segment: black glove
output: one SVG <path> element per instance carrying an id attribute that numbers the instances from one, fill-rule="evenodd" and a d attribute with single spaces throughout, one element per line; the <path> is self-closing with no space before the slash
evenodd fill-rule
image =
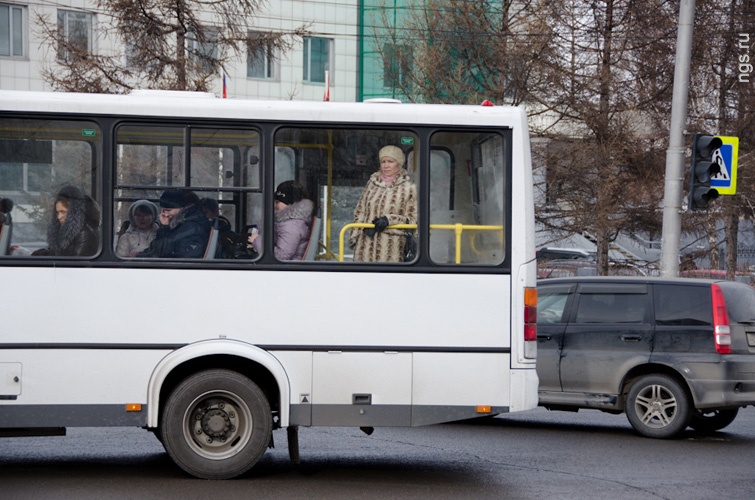
<path id="1" fill-rule="evenodd" d="M 375 226 L 375 230 L 379 233 L 382 233 L 386 228 L 389 224 L 388 218 L 385 216 L 380 216 L 382 217 L 375 218 L 372 222 Z"/>
<path id="2" fill-rule="evenodd" d="M 375 235 L 376 231 L 374 228 L 363 228 L 363 233 L 369 237 L 373 237 Z"/>

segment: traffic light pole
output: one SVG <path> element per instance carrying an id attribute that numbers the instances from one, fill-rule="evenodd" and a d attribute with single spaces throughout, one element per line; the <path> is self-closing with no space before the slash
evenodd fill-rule
<path id="1" fill-rule="evenodd" d="M 684 143 L 684 132 L 687 116 L 687 110 L 691 53 L 695 4 L 695 0 L 681 0 L 680 6 L 672 105 L 669 138 L 669 146 L 667 150 L 664 190 L 661 259 L 661 276 L 666 277 L 674 277 L 678 275 L 681 232 L 681 211 L 685 148 Z"/>

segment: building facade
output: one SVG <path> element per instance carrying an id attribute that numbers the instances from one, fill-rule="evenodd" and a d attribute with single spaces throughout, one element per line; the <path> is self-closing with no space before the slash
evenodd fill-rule
<path id="1" fill-rule="evenodd" d="M 225 88 L 227 98 L 243 99 L 308 100 L 356 101 L 378 97 L 397 97 L 390 87 L 393 76 L 383 74 L 386 68 L 391 72 L 392 64 L 384 65 L 381 56 L 382 49 L 395 50 L 399 47 L 379 41 L 385 29 L 383 22 L 395 23 L 403 12 L 405 1 L 363 0 L 277 0 L 265 2 L 248 24 L 250 31 L 287 33 L 304 26 L 308 35 L 295 38 L 293 48 L 283 53 L 237 53 L 227 69 Z M 43 77 L 44 69 L 55 70 L 57 58 L 61 57 L 60 50 L 44 40 L 41 28 L 43 20 L 69 40 L 86 46 L 93 54 L 114 55 L 126 58 L 128 51 L 123 42 L 107 30 L 111 22 L 111 14 L 101 10 L 92 0 L 63 0 L 54 4 L 37 0 L 0 0 L 0 89 L 47 91 L 53 90 Z M 223 96 L 223 74 L 213 80 L 211 91 Z M 212 27 L 213 19 L 208 14 L 207 23 Z"/>

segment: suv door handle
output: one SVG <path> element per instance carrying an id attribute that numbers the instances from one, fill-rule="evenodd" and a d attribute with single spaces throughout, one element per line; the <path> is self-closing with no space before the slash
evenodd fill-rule
<path id="1" fill-rule="evenodd" d="M 537 335 L 537 339 L 540 340 L 550 340 L 551 338 L 551 336 L 549 335 Z"/>
<path id="2" fill-rule="evenodd" d="M 642 340 L 642 336 L 640 335 L 635 334 L 632 334 L 628 335 L 623 335 L 621 336 L 621 340 L 628 342 L 638 342 Z"/>

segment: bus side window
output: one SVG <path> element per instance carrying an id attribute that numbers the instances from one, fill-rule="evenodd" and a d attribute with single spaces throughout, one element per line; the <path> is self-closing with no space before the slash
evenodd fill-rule
<path id="1" fill-rule="evenodd" d="M 431 144 L 430 200 L 431 204 L 430 225 L 430 258 L 440 264 L 500 265 L 504 259 L 504 216 L 505 142 L 501 135 L 486 133 L 439 132 L 432 135 Z M 456 234 L 458 228 L 462 230 L 459 238 Z"/>
<path id="2" fill-rule="evenodd" d="M 48 230 L 55 219 L 55 200 L 58 193 L 69 186 L 78 190 L 77 209 L 82 207 L 81 215 L 87 225 L 91 230 L 91 244 L 80 252 L 65 252 L 65 257 L 92 257 L 98 255 L 100 236 L 99 206 L 94 198 L 97 182 L 96 174 L 102 171 L 102 134 L 98 125 L 92 121 L 7 118 L 0 122 L 0 186 L 2 197 L 12 199 L 14 203 L 12 226 L 8 252 L 13 256 L 27 256 L 33 254 L 59 257 L 61 252 L 49 252 Z"/>
<path id="3" fill-rule="evenodd" d="M 365 262 L 400 262 L 403 256 L 399 245 L 390 257 L 374 254 L 371 259 L 359 254 L 358 248 L 348 246 L 351 235 L 353 245 L 364 229 L 373 229 L 373 220 L 385 217 L 389 226 L 410 223 L 416 226 L 417 218 L 416 164 L 412 153 L 419 148 L 416 133 L 405 130 L 386 130 L 347 128 L 299 128 L 289 127 L 279 129 L 275 136 L 276 151 L 286 147 L 289 155 L 276 154 L 275 185 L 287 180 L 294 180 L 306 188 L 315 206 L 315 210 L 322 215 L 322 234 L 318 236 L 314 257 L 315 261 L 348 262 L 358 260 Z M 363 200 L 364 206 L 358 206 L 366 187 L 376 179 L 385 185 L 380 175 L 380 150 L 389 145 L 400 159 L 401 179 L 394 187 L 406 181 L 408 185 L 414 186 L 405 197 L 408 203 L 401 202 L 402 209 L 375 208 L 369 204 L 375 200 Z M 405 238 L 404 229 L 387 227 L 379 238 L 391 235 L 403 244 Z M 352 226 L 362 213 L 368 214 L 356 224 L 369 224 L 369 226 Z M 374 244 L 374 236 L 367 242 Z"/>
<path id="4" fill-rule="evenodd" d="M 193 222 L 200 222 L 198 226 L 202 237 L 217 220 L 217 240 L 208 236 L 200 253 L 197 241 L 182 250 L 140 252 L 134 256 L 122 255 L 116 242 L 116 253 L 119 258 L 140 257 L 159 257 L 175 259 L 191 258 L 212 260 L 256 258 L 252 254 L 245 252 L 246 244 L 240 241 L 240 229 L 251 224 L 262 224 L 263 217 L 262 174 L 258 131 L 252 128 L 208 128 L 173 125 L 126 123 L 116 128 L 116 155 L 113 218 L 113 231 L 118 231 L 129 218 L 130 207 L 140 200 L 157 204 L 167 190 L 175 190 L 192 195 L 192 207 L 183 207 Z M 217 250 L 208 254 L 208 240 Z M 164 231 L 158 230 L 157 240 Z M 156 221 L 160 224 L 161 210 Z"/>

